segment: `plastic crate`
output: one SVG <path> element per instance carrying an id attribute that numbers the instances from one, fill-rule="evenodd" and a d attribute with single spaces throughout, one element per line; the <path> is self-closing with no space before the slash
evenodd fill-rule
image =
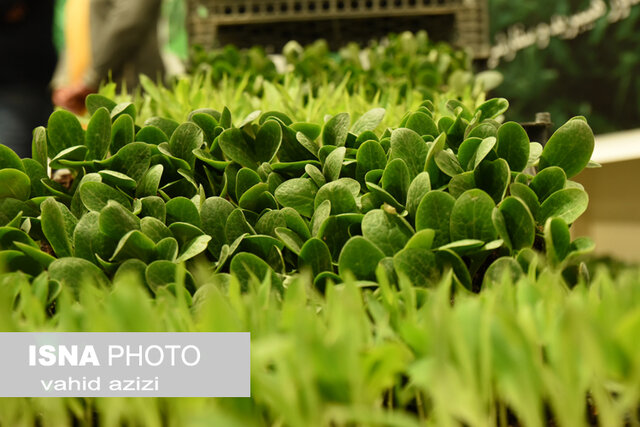
<path id="1" fill-rule="evenodd" d="M 487 58 L 489 51 L 487 0 L 188 0 L 189 9 L 188 24 L 191 42 L 210 47 L 216 43 L 221 45 L 231 43 L 243 48 L 258 44 L 279 49 L 288 41 L 294 39 L 304 44 L 320 38 L 327 39 L 332 48 L 338 48 L 350 41 L 365 43 L 369 40 L 382 37 L 391 32 L 427 30 L 431 38 L 450 42 L 471 49 L 475 58 Z"/>

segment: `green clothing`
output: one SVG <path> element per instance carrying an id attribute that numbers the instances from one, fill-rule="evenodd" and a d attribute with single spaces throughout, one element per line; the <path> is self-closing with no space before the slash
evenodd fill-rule
<path id="1" fill-rule="evenodd" d="M 119 84 L 124 81 L 129 89 L 137 86 L 139 74 L 144 74 L 155 80 L 163 71 L 163 62 L 160 54 L 157 28 L 161 10 L 162 0 L 91 0 L 90 17 L 92 56 L 92 67 L 85 79 L 85 84 L 96 88 L 101 81 L 108 78 L 110 70 L 113 81 Z"/>

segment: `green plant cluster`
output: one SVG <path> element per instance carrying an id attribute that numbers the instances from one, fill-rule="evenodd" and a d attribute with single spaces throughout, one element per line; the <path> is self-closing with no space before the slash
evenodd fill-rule
<path id="1" fill-rule="evenodd" d="M 246 72 L 250 72 L 251 78 L 259 78 L 274 81 L 279 78 L 279 74 L 274 63 L 268 56 L 263 48 L 259 47 L 254 47 L 250 49 L 241 50 L 232 45 L 227 45 L 222 48 L 210 50 L 204 48 L 201 46 L 197 45 L 192 47 L 190 61 L 191 69 L 191 73 L 196 73 L 201 70 L 205 70 L 210 72 L 210 77 L 215 81 L 219 81 L 225 77 L 230 77 L 234 80 L 240 80 Z"/>
<path id="2" fill-rule="evenodd" d="M 485 100 L 486 79 L 454 71 L 437 90 L 425 94 L 401 82 L 375 88 L 375 96 L 349 72 L 339 81 L 312 83 L 314 77 L 286 74 L 281 82 L 255 77 L 242 68 L 270 67 L 257 50 L 248 62 L 228 48 L 223 55 L 237 68 L 218 68 L 223 81 L 214 83 L 215 71 L 198 73 L 167 88 L 142 78 L 147 94 L 120 103 L 101 95 L 88 96 L 85 127 L 75 115 L 58 110 L 34 133 L 32 158 L 22 159 L 0 144 L 0 331 L 250 331 L 252 399 L 10 399 L 0 404 L 0 426 L 121 425 L 337 426 L 498 425 L 619 426 L 638 423 L 640 277 L 635 269 L 620 272 L 615 283 L 602 272 L 592 279 L 582 259 L 594 246 L 588 238 L 570 239 L 569 226 L 587 209 L 588 195 L 572 178 L 591 163 L 594 135 L 583 117 L 574 117 L 558 128 L 545 146 L 530 140 L 520 124 L 504 121 L 509 102 L 500 98 Z M 51 178 L 48 169 L 69 169 L 72 181 L 64 185 Z"/>
<path id="3" fill-rule="evenodd" d="M 322 40 L 304 48 L 295 42 L 290 42 L 282 51 L 293 73 L 300 76 L 316 85 L 321 84 L 325 81 L 335 81 L 347 74 L 353 76 L 348 90 L 355 90 L 359 85 L 365 87 L 368 94 L 372 95 L 393 85 L 408 89 L 416 89 L 426 96 L 434 91 L 439 91 L 450 82 L 451 77 L 471 70 L 470 58 L 465 51 L 453 49 L 449 44 L 430 40 L 425 30 L 414 34 L 409 32 L 398 34 L 391 34 L 382 41 L 372 41 L 370 45 L 364 48 L 355 43 L 351 43 L 339 50 L 336 54 L 332 54 L 326 42 Z"/>
<path id="4" fill-rule="evenodd" d="M 346 88 L 350 93 L 363 89 L 370 97 L 394 84 L 406 90 L 416 89 L 425 95 L 434 91 L 438 91 L 449 82 L 450 75 L 460 72 L 469 72 L 471 68 L 469 56 L 463 51 L 454 49 L 450 44 L 431 41 L 425 31 L 414 33 L 391 34 L 382 41 L 372 41 L 369 47 L 361 48 L 357 43 L 350 43 L 337 52 L 332 52 L 326 40 L 319 40 L 305 47 L 294 41 L 288 43 L 282 50 L 282 55 L 286 61 L 287 74 L 300 78 L 309 84 L 312 91 L 326 83 L 340 81 L 347 75 L 350 77 Z M 249 72 L 252 80 L 259 79 L 281 84 L 286 75 L 277 73 L 275 65 L 262 48 L 256 47 L 244 51 L 228 45 L 220 49 L 206 50 L 201 47 L 195 47 L 191 58 L 192 72 L 210 70 L 214 81 L 221 80 L 225 76 L 235 81 L 241 80 L 245 72 Z"/>
<path id="5" fill-rule="evenodd" d="M 116 98 L 121 102 L 133 101 L 142 120 L 157 115 L 181 122 L 187 120 L 191 111 L 216 105 L 225 105 L 237 116 L 245 116 L 256 110 L 276 110 L 286 114 L 294 121 L 322 122 L 326 114 L 334 115 L 343 112 L 358 115 L 376 105 L 388 110 L 382 125 L 387 127 L 396 126 L 406 111 L 418 108 L 423 100 L 436 98 L 440 95 L 451 98 L 457 98 L 470 105 L 483 101 L 487 91 L 497 86 L 502 80 L 499 73 L 492 71 L 472 74 L 464 52 L 453 50 L 449 45 L 430 42 L 425 32 L 390 35 L 387 40 L 363 49 L 352 43 L 337 53 L 331 53 L 323 40 L 304 48 L 292 42 L 285 48 L 287 70 L 283 74 L 275 72 L 275 65 L 262 49 L 239 50 L 231 46 L 218 50 L 206 51 L 200 48 L 195 50 L 194 61 L 199 65 L 194 67 L 189 75 L 177 78 L 167 85 L 155 83 L 148 78 L 141 78 L 142 94 L 116 96 L 115 84 L 106 85 L 99 93 L 110 98 Z"/>
<path id="6" fill-rule="evenodd" d="M 451 305 L 452 275 L 447 275 L 435 289 L 413 288 L 406 280 L 392 287 L 381 270 L 378 289 L 367 289 L 350 280 L 339 286 L 328 285 L 323 296 L 316 292 L 307 278 L 298 276 L 281 294 L 268 279 L 243 291 L 235 278 L 226 284 L 206 273 L 202 274 L 195 274 L 198 290 L 192 301 L 164 289 L 151 299 L 135 273 L 116 277 L 111 288 L 80 287 L 80 305 L 69 291 L 62 291 L 53 316 L 47 314 L 46 273 L 33 280 L 19 272 L 0 277 L 0 329 L 4 331 L 108 332 L 139 331 L 197 332 L 204 331 L 251 332 L 251 399 L 79 398 L 56 399 L 50 398 L 3 399 L 0 408 L 0 424 L 10 426 L 119 426 L 123 425 L 164 426 L 386 426 L 456 425 L 508 427 L 512 425 L 578 427 L 597 425 L 619 427 L 638 424 L 640 369 L 640 271 L 627 271 L 614 282 L 602 273 L 588 287 L 581 285 L 567 291 L 557 274 L 528 275 L 514 284 L 503 282 L 477 295 L 458 295 Z"/>
<path id="7" fill-rule="evenodd" d="M 185 123 L 155 116 L 136 127 L 136 110 L 132 103 L 118 104 L 97 94 L 86 98 L 91 117 L 85 132 L 76 116 L 64 111 L 53 112 L 46 127 L 34 131 L 33 159 L 20 159 L 8 148 L 0 145 L 1 261 L 12 271 L 22 271 L 35 277 L 45 269 L 57 286 L 77 288 L 80 278 L 107 286 L 111 278 L 132 270 L 138 272 L 153 293 L 173 285 L 178 264 L 206 258 L 213 274 L 234 274 L 245 287 L 252 276 L 261 279 L 268 275 L 274 285 L 283 289 L 292 275 L 304 269 L 311 272 L 315 285 L 322 289 L 328 280 L 339 283 L 351 276 L 363 281 L 374 281 L 377 267 L 382 266 L 393 284 L 406 275 L 416 286 L 431 287 L 451 268 L 459 290 L 477 291 L 506 273 L 515 280 L 532 270 L 539 272 L 546 268 L 563 272 L 569 285 L 587 274 L 576 261 L 594 246 L 588 238 L 570 239 L 569 226 L 587 209 L 588 197 L 582 186 L 570 179 L 588 165 L 595 139 L 584 118 L 576 117 L 559 128 L 545 146 L 530 141 L 521 125 L 495 121 L 509 107 L 506 99 L 491 99 L 472 109 L 453 99 L 440 108 L 430 100 L 406 115 L 397 126 L 375 133 L 386 111 L 376 107 L 353 121 L 347 112 L 328 117 L 325 123 L 295 122 L 285 114 L 274 111 L 252 113 L 235 122 L 229 110 L 196 109 Z M 47 163 L 52 169 L 70 168 L 74 182 L 68 189 L 51 180 L 46 173 Z M 187 273 L 190 294 L 197 289 Z"/>

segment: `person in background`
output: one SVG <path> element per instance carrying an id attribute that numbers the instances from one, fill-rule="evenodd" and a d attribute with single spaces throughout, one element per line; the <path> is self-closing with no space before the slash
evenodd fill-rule
<path id="1" fill-rule="evenodd" d="M 116 83 L 130 89 L 134 88 L 139 84 L 138 76 L 143 73 L 153 79 L 161 78 L 164 68 L 160 52 L 157 27 L 163 0 L 91 0 L 90 13 L 91 63 L 81 82 L 56 90 L 53 99 L 55 104 L 78 114 L 84 112 L 84 102 L 87 95 L 96 92 L 101 81 L 111 78 Z"/>
<path id="2" fill-rule="evenodd" d="M 91 60 L 91 56 L 89 16 L 90 0 L 57 0 L 61 3 L 64 1 L 64 6 L 62 18 L 63 42 L 64 47 L 60 55 L 56 72 L 52 83 L 55 97 L 56 91 L 61 88 L 75 85 L 81 83 L 90 65 Z"/>
<path id="3" fill-rule="evenodd" d="M 52 110 L 50 84 L 56 66 L 57 56 L 53 41 L 53 24 L 54 0 L 0 0 L 0 100 L 0 142 L 14 150 L 21 157 L 27 157 L 31 155 L 32 132 L 35 127 L 46 124 Z"/>

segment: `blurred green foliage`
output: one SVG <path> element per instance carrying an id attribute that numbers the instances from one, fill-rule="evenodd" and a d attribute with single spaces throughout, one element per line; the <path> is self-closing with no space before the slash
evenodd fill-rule
<path id="1" fill-rule="evenodd" d="M 243 293 L 237 280 L 217 281 L 206 274 L 195 274 L 198 290 L 192 303 L 167 289 L 152 299 L 133 276 L 121 276 L 108 288 L 82 287 L 79 304 L 64 290 L 53 308 L 22 273 L 4 276 L 0 282 L 0 331 L 169 331 L 247 331 L 251 332 L 251 399 L 159 398 L 4 398 L 0 407 L 0 424 L 4 426 L 174 426 L 407 426 L 430 425 L 508 426 L 512 425 L 578 427 L 596 424 L 611 427 L 636 424 L 640 381 L 640 271 L 629 269 L 614 282 L 601 270 L 590 287 L 565 288 L 556 274 L 522 278 L 517 284 L 499 283 L 479 295 L 456 294 L 452 305 L 451 274 L 434 289 L 416 288 L 401 280 L 398 288 L 389 286 L 383 273 L 378 275 L 380 287 L 375 289 L 350 280 L 341 285 L 328 285 L 324 295 L 319 295 L 304 276 L 291 281 L 282 295 L 269 281 L 255 282 Z"/>
<path id="2" fill-rule="evenodd" d="M 66 4 L 66 0 L 55 0 L 54 17 L 54 22 L 53 35 L 54 43 L 58 52 L 62 52 L 64 48 L 64 9 Z"/>
<path id="3" fill-rule="evenodd" d="M 186 61 L 188 57 L 188 36 L 186 26 L 186 20 L 187 8 L 185 0 L 163 0 L 162 17 L 167 21 L 168 39 L 165 48 L 182 60 Z"/>
<path id="4" fill-rule="evenodd" d="M 473 75 L 468 55 L 445 44 L 431 41 L 426 32 L 406 33 L 390 35 L 387 41 L 374 42 L 366 49 L 351 44 L 337 52 L 331 52 L 323 39 L 304 48 L 293 41 L 286 46 L 281 57 L 283 69 L 279 70 L 273 57 L 269 56 L 263 48 L 239 49 L 232 46 L 209 50 L 196 46 L 192 48 L 189 75 L 176 78 L 166 84 L 157 84 L 146 78 L 141 79 L 144 96 L 134 94 L 133 99 L 142 120 L 156 115 L 183 122 L 193 109 L 209 107 L 213 105 L 226 105 L 237 116 L 245 116 L 256 110 L 266 111 L 277 110 L 288 115 L 295 121 L 323 122 L 325 116 L 345 112 L 356 115 L 375 107 L 381 107 L 387 110 L 382 126 L 396 125 L 408 110 L 417 108 L 426 99 L 433 99 L 441 94 L 468 103 L 484 101 L 486 92 L 499 84 L 502 79 L 499 73 L 490 71 Z M 116 95 L 114 84 L 101 88 L 101 94 L 121 102 L 132 101 L 130 94 Z"/>
<path id="5" fill-rule="evenodd" d="M 294 41 L 289 42 L 282 50 L 281 57 L 286 72 L 277 72 L 272 57 L 267 56 L 263 48 L 239 49 L 230 45 L 218 49 L 208 50 L 195 46 L 192 50 L 191 65 L 192 73 L 210 70 L 215 83 L 225 77 L 232 81 L 240 81 L 245 73 L 249 74 L 250 82 L 264 80 L 275 84 L 284 82 L 286 77 L 300 78 L 309 86 L 312 93 L 328 83 L 336 83 L 346 80 L 345 88 L 349 94 L 362 93 L 371 98 L 391 87 L 400 88 L 403 94 L 415 89 L 429 97 L 445 88 L 453 74 L 471 71 L 470 59 L 464 51 L 455 49 L 448 44 L 431 40 L 424 30 L 416 33 L 406 32 L 399 34 L 390 34 L 386 39 L 372 41 L 368 47 L 361 47 L 355 43 L 349 43 L 337 52 L 332 52 L 326 40 L 319 40 L 305 47 Z"/>
<path id="6" fill-rule="evenodd" d="M 600 19 L 591 31 L 586 32 L 572 40 L 552 39 L 548 47 L 541 50 L 534 46 L 519 52 L 513 61 L 502 61 L 497 69 L 504 74 L 504 83 L 495 91 L 495 95 L 506 97 L 512 102 L 508 119 L 519 121 L 533 121 L 536 112 L 549 111 L 554 123 L 562 123 L 572 116 L 579 115 L 587 116 L 595 132 L 601 133 L 640 127 L 640 30 L 640 4 L 631 8 L 629 17 L 617 23 L 609 24 L 606 17 Z M 542 22 L 549 22 L 553 15 L 570 15 L 588 8 L 589 0 L 545 0 L 536 2 L 500 0 L 490 0 L 492 35 L 505 31 L 512 25 L 522 22 L 528 29 Z"/>

